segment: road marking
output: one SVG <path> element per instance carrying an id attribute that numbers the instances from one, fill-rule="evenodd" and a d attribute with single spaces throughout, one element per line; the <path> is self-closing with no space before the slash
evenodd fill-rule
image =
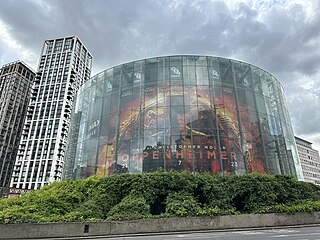
<path id="1" fill-rule="evenodd" d="M 258 231 L 239 231 L 241 232 L 237 232 L 235 233 L 246 235 L 253 235 L 260 234 L 264 234 L 264 232 Z"/>
<path id="2" fill-rule="evenodd" d="M 294 237 L 303 236 L 301 237 L 306 236 L 319 235 L 319 233 L 302 233 L 300 234 L 283 235 L 280 235 L 270 236 L 274 238 L 289 237 Z"/>

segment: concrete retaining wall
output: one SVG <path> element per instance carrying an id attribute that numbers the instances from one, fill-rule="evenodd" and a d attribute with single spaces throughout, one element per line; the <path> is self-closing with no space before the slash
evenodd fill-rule
<path id="1" fill-rule="evenodd" d="M 207 230 L 229 229 L 252 228 L 286 226 L 312 224 L 320 224 L 320 212 L 312 213 L 280 214 L 252 214 L 228 216 L 210 217 L 171 218 L 157 219 L 126 221 L 93 222 L 73 223 L 51 223 L 29 224 L 0 224 L 0 239 L 19 239 L 17 238 L 28 239 L 59 237 L 94 236 L 131 234 L 146 233 L 156 233 L 178 231 Z"/>

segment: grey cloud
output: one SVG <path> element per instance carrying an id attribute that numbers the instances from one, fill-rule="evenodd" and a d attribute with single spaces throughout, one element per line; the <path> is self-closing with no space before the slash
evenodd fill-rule
<path id="1" fill-rule="evenodd" d="M 18 0 L 14 1 L 0 1 L 0 19 L 10 27 L 12 36 L 26 48 L 38 54 L 45 38 L 77 34 L 94 56 L 93 67 L 93 74 L 113 65 L 136 59 L 160 55 L 175 54 L 204 54 L 230 57 L 249 62 L 265 69 L 275 75 L 282 83 L 288 98 L 288 103 L 296 131 L 301 135 L 305 133 L 320 132 L 317 122 L 320 122 L 320 115 L 314 111 L 320 103 L 318 97 L 320 93 L 319 71 L 320 53 L 320 2 L 308 0 L 316 14 L 310 17 L 302 5 L 294 4 L 290 1 L 277 1 L 271 2 L 259 1 L 253 6 L 248 3 L 234 3 L 232 7 L 224 1 L 218 1 L 131 0 L 104 1 L 100 0 L 67 0 L 43 1 L 41 5 L 38 1 Z M 300 76 L 306 75 L 314 89 L 306 89 L 301 86 Z M 296 108 L 303 105 L 303 109 Z"/>
<path id="2" fill-rule="evenodd" d="M 12 30 L 11 31 L 12 36 L 20 42 L 23 42 L 27 47 L 31 47 L 33 49 L 40 48 L 43 41 L 42 36 L 44 32 L 52 30 L 53 26 L 54 26 L 51 21 L 52 19 L 47 16 L 40 6 L 30 1 L 22 1 L 17 2 L 13 1 L 1 1 L 0 6 L 0 16 L 1 20 L 8 24 Z M 51 23 L 51 27 L 47 28 Z M 40 47 L 38 46 L 40 42 Z"/>
<path id="3" fill-rule="evenodd" d="M 295 130 L 297 134 L 312 134 L 316 132 L 319 132 L 319 126 L 320 112 L 316 110 L 319 106 L 320 102 L 319 96 L 311 95 L 307 93 L 305 94 L 300 94 L 293 99 L 294 106 L 291 107 L 292 122 L 293 121 L 294 122 Z"/>
<path id="4" fill-rule="evenodd" d="M 264 64 L 266 65 L 275 72 L 292 71 L 302 72 L 308 74 L 314 74 L 318 67 L 314 64 L 310 64 L 314 59 L 315 63 L 318 59 L 319 51 L 317 52 L 314 47 L 310 48 L 307 41 L 314 39 L 315 36 L 309 35 L 311 39 L 307 39 L 304 32 L 310 32 L 315 30 L 317 24 L 319 33 L 320 27 L 320 17 L 318 15 L 310 21 L 306 19 L 306 15 L 301 12 L 301 7 L 296 5 L 292 8 L 290 10 L 274 6 L 265 17 L 266 18 L 264 23 L 267 27 L 267 31 L 265 35 L 265 39 L 257 49 L 258 53 L 262 53 L 264 58 Z"/>
<path id="5" fill-rule="evenodd" d="M 93 54 L 95 59 L 94 63 L 99 67 L 111 65 L 127 60 L 160 54 L 175 53 L 198 53 L 239 57 L 243 60 L 253 62 L 274 72 L 297 71 L 312 74 L 317 70 L 316 62 L 319 58 L 319 53 L 315 51 L 312 42 L 317 41 L 319 34 L 320 16 L 316 15 L 313 19 L 307 19 L 300 6 L 296 5 L 289 9 L 273 5 L 267 12 L 262 22 L 258 17 L 259 12 L 245 3 L 239 3 L 232 11 L 224 1 L 183 1 L 174 3 L 174 1 L 149 1 L 145 0 L 133 1 L 124 0 L 116 1 L 90 1 L 68 0 L 46 1 L 50 6 L 50 12 L 46 12 L 35 1 L 19 1 L 19 8 L 16 1 L 1 1 L 0 18 L 13 28 L 12 35 L 27 46 L 35 50 L 39 49 L 44 38 L 65 35 L 78 34 Z"/>

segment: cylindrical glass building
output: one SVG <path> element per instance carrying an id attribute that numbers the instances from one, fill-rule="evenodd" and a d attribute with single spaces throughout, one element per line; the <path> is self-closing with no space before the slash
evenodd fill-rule
<path id="1" fill-rule="evenodd" d="M 256 172 L 261 173 L 288 174 L 293 175 L 302 180 L 302 172 L 297 153 L 292 129 L 282 87 L 277 79 L 269 73 L 251 64 L 225 58 L 204 56 L 187 56 L 158 57 L 135 61 L 110 68 L 96 75 L 83 85 L 78 93 L 71 129 L 65 169 L 65 177 L 82 178 L 94 175 L 107 175 L 115 173 L 137 173 L 151 171 L 161 168 L 167 170 L 186 170 L 194 172 L 209 172 L 226 175 Z"/>

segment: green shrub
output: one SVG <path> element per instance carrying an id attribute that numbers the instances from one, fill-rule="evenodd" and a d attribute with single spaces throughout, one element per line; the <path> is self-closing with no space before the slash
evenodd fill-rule
<path id="1" fill-rule="evenodd" d="M 174 192 L 169 194 L 166 200 L 166 212 L 175 216 L 192 216 L 197 215 L 200 209 L 199 205 L 195 199 L 190 193 L 182 192 Z"/>
<path id="2" fill-rule="evenodd" d="M 289 176 L 252 174 L 240 176 L 217 176 L 207 173 L 201 173 L 193 174 L 189 172 L 167 172 L 159 171 L 154 173 L 114 175 L 106 177 L 92 177 L 75 181 L 69 179 L 62 182 L 57 182 L 38 190 L 14 199 L 0 199 L 0 223 L 46 222 L 75 221 L 123 220 L 154 217 L 153 218 L 173 216 L 213 216 L 230 214 L 247 213 L 316 211 L 320 211 L 319 207 L 320 197 L 320 187 L 310 183 L 300 182 Z"/>
<path id="3" fill-rule="evenodd" d="M 290 205 L 280 204 L 263 208 L 257 210 L 255 213 L 290 213 L 305 212 L 309 212 L 320 211 L 320 201 L 313 202 L 309 201 L 304 201 L 306 202 L 298 203 L 300 204 Z"/>
<path id="4" fill-rule="evenodd" d="M 128 220 L 139 219 L 148 218 L 151 216 L 150 211 L 150 207 L 146 202 L 145 198 L 132 194 L 124 198 L 120 203 L 116 205 L 109 211 L 107 219 L 110 220 Z"/>

